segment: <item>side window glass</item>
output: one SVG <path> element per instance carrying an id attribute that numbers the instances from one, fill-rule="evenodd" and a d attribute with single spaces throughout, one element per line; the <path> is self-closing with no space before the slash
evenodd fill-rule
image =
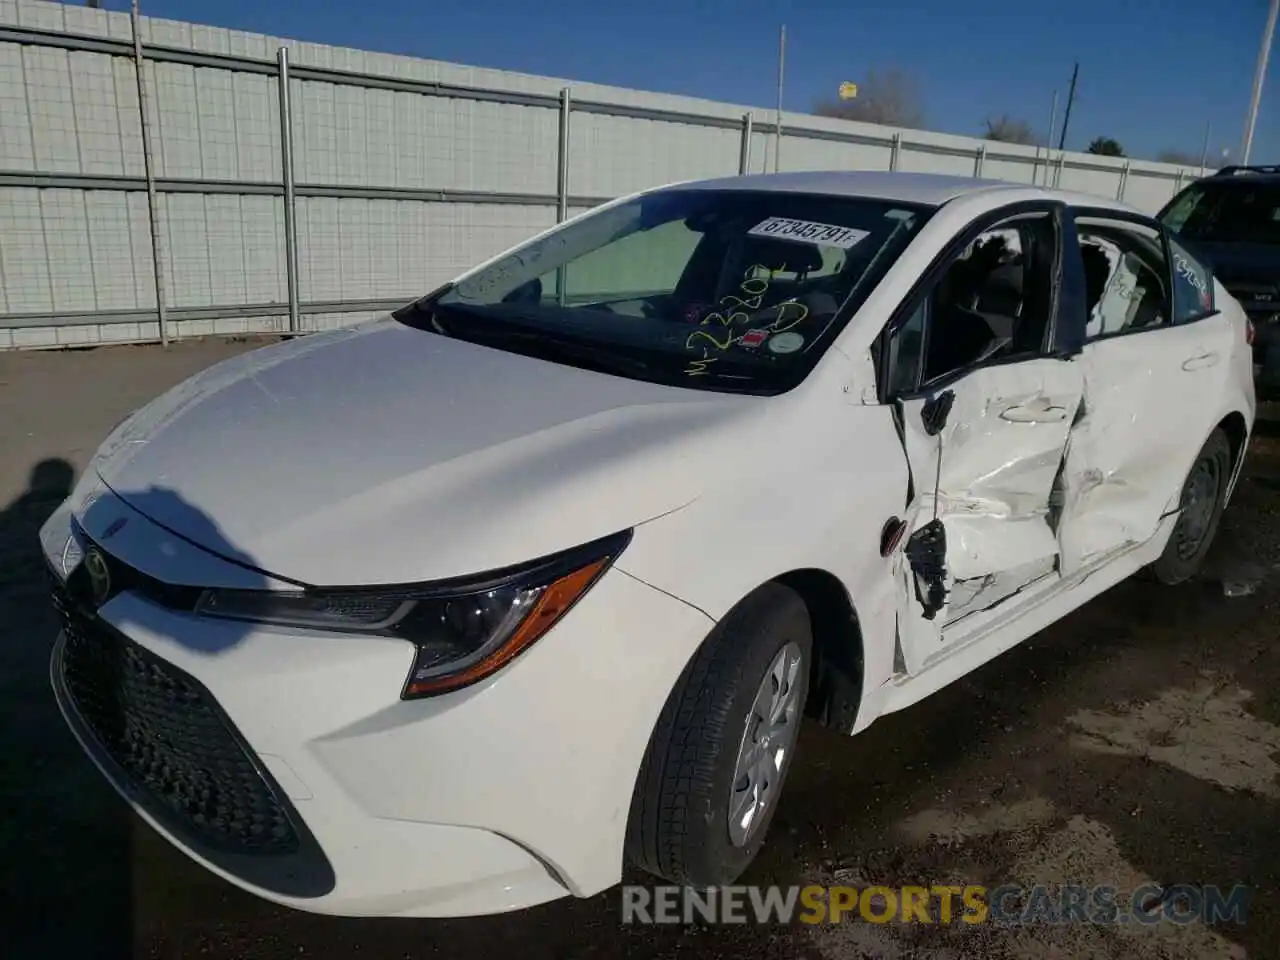
<path id="1" fill-rule="evenodd" d="M 929 304 L 927 300 L 922 302 L 909 319 L 898 328 L 890 339 L 887 368 L 888 372 L 888 396 L 896 396 L 912 392 L 920 382 L 920 373 Z"/>
<path id="2" fill-rule="evenodd" d="M 1049 216 L 1037 214 L 1001 223 L 977 236 L 949 265 L 916 310 L 889 338 L 886 368 L 889 396 L 898 395 L 990 360 L 1034 355 L 1041 351 L 1053 311 L 1053 269 L 1056 259 L 1056 232 Z"/>
<path id="3" fill-rule="evenodd" d="M 932 292 L 922 381 L 927 383 L 988 360 L 1038 352 L 1050 323 L 1055 236 L 1051 220 L 1043 215 L 1002 224 L 980 235 L 948 268 Z"/>
<path id="4" fill-rule="evenodd" d="M 1173 262 L 1173 323 L 1184 323 L 1200 319 L 1216 311 L 1213 294 L 1213 277 L 1209 270 L 1174 239 L 1169 237 L 1169 247 Z"/>
<path id="5" fill-rule="evenodd" d="M 1166 326 L 1171 320 L 1171 298 L 1168 286 L 1169 269 L 1161 234 L 1153 228 L 1131 223 L 1081 218 L 1077 223 L 1084 268 L 1088 317 L 1086 332 L 1087 339 Z"/>
<path id="6" fill-rule="evenodd" d="M 1162 222 L 1170 229 L 1176 231 L 1181 231 L 1188 218 L 1193 214 L 1206 192 L 1196 185 L 1188 188 L 1176 197 L 1169 205 L 1161 217 Z"/>

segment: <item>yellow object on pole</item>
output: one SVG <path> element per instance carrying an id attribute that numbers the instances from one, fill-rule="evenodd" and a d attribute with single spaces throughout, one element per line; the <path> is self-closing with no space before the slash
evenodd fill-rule
<path id="1" fill-rule="evenodd" d="M 838 95 L 841 100 L 853 99 L 857 97 L 858 88 L 856 83 L 846 81 L 840 84 L 838 91 Z"/>

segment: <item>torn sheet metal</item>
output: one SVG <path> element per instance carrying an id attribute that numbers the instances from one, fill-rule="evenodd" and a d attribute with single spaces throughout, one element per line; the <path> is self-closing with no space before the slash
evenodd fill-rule
<path id="1" fill-rule="evenodd" d="M 971 513 L 947 514 L 945 520 L 948 531 L 947 564 L 952 577 L 957 580 L 967 580 L 1055 559 L 1058 553 L 1058 545 L 1043 509 L 1020 514 L 1005 514 L 997 510 Z"/>
<path id="2" fill-rule="evenodd" d="M 950 596 L 950 614 L 944 626 L 948 627 L 968 615 L 988 609 L 1019 593 L 1030 585 L 1056 574 L 1056 557 L 1046 557 L 1002 572 L 965 580 L 957 580 L 953 585 Z"/>
<path id="3" fill-rule="evenodd" d="M 978 370 L 950 388 L 956 395 L 946 425 L 936 438 L 927 435 L 919 417 L 929 398 L 907 401 L 903 410 L 905 443 L 924 521 L 936 515 L 946 523 L 949 536 L 948 563 L 955 578 L 965 579 L 1007 569 L 1057 553 L 1057 544 L 1045 518 L 1082 389 L 1079 368 L 1057 360 L 1034 360 Z"/>
<path id="4" fill-rule="evenodd" d="M 912 568 L 911 555 L 905 551 L 899 571 L 901 588 L 900 625 L 907 668 L 912 673 L 941 645 L 940 625 L 1016 592 L 1054 563 L 1059 545 L 1049 522 L 1050 501 L 1084 386 L 1078 366 L 1058 360 L 1039 359 L 979 369 L 947 388 L 955 394 L 944 426 L 933 436 L 927 422 L 934 394 L 902 403 L 904 441 L 917 495 L 907 517 L 913 535 L 936 518 L 946 528 L 944 578 L 946 606 L 928 619 L 920 585 L 929 581 L 931 571 Z"/>

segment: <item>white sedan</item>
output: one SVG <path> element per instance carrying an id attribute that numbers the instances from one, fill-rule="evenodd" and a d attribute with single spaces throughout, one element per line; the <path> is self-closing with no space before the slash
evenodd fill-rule
<path id="1" fill-rule="evenodd" d="M 52 658 L 52 684 L 68 724 L 106 777 L 148 823 L 202 865 L 257 895 L 304 910 L 343 915 L 447 916 L 502 911 L 610 888 L 628 861 L 670 881 L 703 886 L 734 881 L 760 849 L 793 758 L 802 715 L 850 734 L 939 690 L 1140 569 L 1171 585 L 1197 572 L 1235 484 L 1255 417 L 1248 321 L 1235 299 L 1153 219 L 1114 201 L 1022 185 L 908 174 L 802 173 L 677 184 L 617 200 L 548 231 L 378 322 L 270 346 L 215 365 L 121 422 L 41 535 L 63 624 Z"/>

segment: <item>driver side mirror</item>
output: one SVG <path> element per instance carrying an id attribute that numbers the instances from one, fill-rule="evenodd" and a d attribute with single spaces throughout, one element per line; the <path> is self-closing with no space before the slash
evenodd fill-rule
<path id="1" fill-rule="evenodd" d="M 938 435 L 945 427 L 954 402 L 955 395 L 953 391 L 948 389 L 928 400 L 921 409 L 921 421 L 926 435 L 933 437 Z"/>

